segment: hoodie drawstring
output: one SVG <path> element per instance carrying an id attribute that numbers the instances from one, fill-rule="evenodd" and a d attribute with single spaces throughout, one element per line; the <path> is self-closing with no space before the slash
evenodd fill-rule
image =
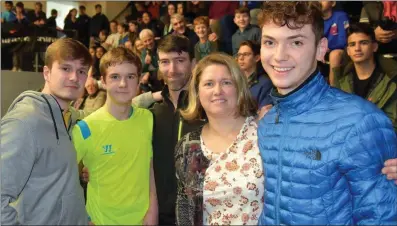
<path id="1" fill-rule="evenodd" d="M 43 95 L 41 95 L 47 103 L 49 107 L 51 116 L 52 118 L 53 123 L 55 131 L 58 144 L 60 143 L 59 138 L 58 130 L 57 127 L 54 115 L 50 104 L 47 98 Z"/>

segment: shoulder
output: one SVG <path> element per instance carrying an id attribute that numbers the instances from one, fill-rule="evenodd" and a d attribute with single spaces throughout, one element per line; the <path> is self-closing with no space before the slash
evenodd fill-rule
<path id="1" fill-rule="evenodd" d="M 151 111 L 147 109 L 136 107 L 134 105 L 133 110 L 133 115 L 134 113 L 137 117 L 152 118 L 153 116 L 153 115 Z"/>
<path id="2" fill-rule="evenodd" d="M 337 20 L 341 21 L 348 20 L 348 14 L 346 12 L 342 11 L 335 11 L 333 14 L 334 18 Z"/>

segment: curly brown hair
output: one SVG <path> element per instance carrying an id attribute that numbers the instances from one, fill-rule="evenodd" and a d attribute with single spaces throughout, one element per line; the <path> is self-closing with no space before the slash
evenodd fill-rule
<path id="1" fill-rule="evenodd" d="M 277 25 L 282 26 L 286 26 L 290 29 L 299 29 L 308 24 L 312 26 L 313 31 L 315 35 L 317 45 L 323 36 L 324 24 L 322 14 L 322 8 L 320 3 L 316 1 L 268 1 L 263 4 L 263 9 L 258 20 L 261 27 L 265 24 L 271 22 Z"/>

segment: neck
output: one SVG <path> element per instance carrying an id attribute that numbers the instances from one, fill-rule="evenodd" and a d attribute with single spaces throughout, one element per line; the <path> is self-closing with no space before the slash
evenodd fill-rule
<path id="1" fill-rule="evenodd" d="M 178 104 L 179 96 L 183 89 L 182 89 L 178 91 L 175 91 L 169 90 L 169 93 L 170 99 L 173 104 L 175 109 L 177 109 Z"/>
<path id="2" fill-rule="evenodd" d="M 368 79 L 372 74 L 375 69 L 376 65 L 374 59 L 372 58 L 368 61 L 367 61 L 359 63 L 355 63 L 354 65 L 356 73 L 359 79 L 362 80 Z"/>
<path id="3" fill-rule="evenodd" d="M 205 37 L 200 38 L 200 43 L 204 43 L 207 42 L 208 38 L 208 36 L 203 36 Z"/>
<path id="4" fill-rule="evenodd" d="M 245 121 L 245 118 L 241 116 L 235 117 L 232 115 L 228 115 L 227 117 L 223 116 L 216 116 L 218 117 L 207 115 L 208 119 L 208 131 L 212 133 L 217 134 L 221 136 L 227 136 L 234 132 L 237 132 L 241 130 L 241 128 Z"/>
<path id="5" fill-rule="evenodd" d="M 244 30 L 249 26 L 243 28 L 239 28 L 240 32 L 244 32 Z"/>
<path id="6" fill-rule="evenodd" d="M 66 101 L 52 94 L 52 93 L 47 86 L 45 86 L 42 91 L 42 93 L 50 95 L 54 97 L 60 106 L 63 111 L 68 110 L 71 101 Z"/>
<path id="7" fill-rule="evenodd" d="M 323 12 L 323 19 L 326 20 L 330 18 L 331 18 L 332 14 L 332 10 L 327 10 L 329 11 Z"/>
<path id="8" fill-rule="evenodd" d="M 244 73 L 247 78 L 248 78 L 256 71 L 255 66 L 254 68 L 250 68 L 246 70 L 244 70 Z"/>
<path id="9" fill-rule="evenodd" d="M 106 100 L 104 108 L 114 117 L 118 120 L 124 120 L 128 119 L 131 113 L 131 104 L 117 104 L 111 101 L 110 97 Z"/>

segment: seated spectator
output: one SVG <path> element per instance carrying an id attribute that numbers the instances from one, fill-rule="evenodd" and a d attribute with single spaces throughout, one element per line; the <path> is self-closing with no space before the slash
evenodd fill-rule
<path id="1" fill-rule="evenodd" d="M 96 56 L 96 51 L 95 46 L 94 48 L 93 46 L 89 48 L 89 52 L 92 57 L 95 58 Z"/>
<path id="2" fill-rule="evenodd" d="M 139 35 L 138 28 L 139 30 L 139 24 L 134 20 L 130 20 L 128 23 L 128 28 L 129 38 L 129 42 L 130 40 L 133 44 L 134 42 L 138 37 Z"/>
<path id="3" fill-rule="evenodd" d="M 40 2 L 36 2 L 34 11 L 30 11 L 27 16 L 30 23 L 34 24 L 38 26 L 44 25 L 46 23 L 46 19 L 47 19 L 46 15 L 42 10 L 42 3 Z"/>
<path id="4" fill-rule="evenodd" d="M 324 37 L 326 37 L 328 41 L 329 67 L 329 68 L 326 72 L 325 76 L 328 77 L 327 74 L 329 74 L 329 79 L 331 86 L 334 81 L 334 76 L 332 70 L 335 66 L 336 67 L 340 66 L 342 62 L 342 58 L 346 44 L 347 37 L 346 34 L 346 30 L 349 26 L 349 21 L 348 16 L 345 12 L 339 11 L 334 11 L 332 7 L 335 7 L 336 3 L 335 1 L 321 1 L 323 17 L 324 21 Z"/>
<path id="5" fill-rule="evenodd" d="M 177 5 L 177 14 L 182 15 L 180 16 L 184 16 L 185 12 L 184 2 L 178 2 Z"/>
<path id="6" fill-rule="evenodd" d="M 134 52 L 139 56 L 143 55 L 142 54 L 142 52 L 145 47 L 144 42 L 143 44 L 142 40 L 138 39 L 136 39 L 134 43 L 133 49 L 133 53 Z"/>
<path id="7" fill-rule="evenodd" d="M 14 12 L 12 11 L 13 7 L 13 2 L 11 1 L 5 1 L 4 5 L 5 9 L 5 11 L 1 13 L 1 23 L 12 22 L 16 20 L 16 16 Z"/>
<path id="8" fill-rule="evenodd" d="M 144 29 L 150 29 L 153 33 L 155 37 L 160 37 L 161 35 L 161 30 L 159 25 L 156 20 L 152 20 L 151 15 L 149 12 L 144 12 L 142 16 L 142 22 L 140 25 L 140 29 L 138 30 L 142 31 Z"/>
<path id="9" fill-rule="evenodd" d="M 118 46 L 119 44 L 120 35 L 118 32 L 118 22 L 114 20 L 110 22 L 110 30 L 111 34 L 108 36 L 104 44 L 105 47 L 109 50 Z"/>
<path id="10" fill-rule="evenodd" d="M 254 41 L 255 42 L 260 43 L 261 37 L 261 32 L 260 28 L 256 26 L 250 25 L 250 13 L 248 8 L 244 7 L 239 7 L 241 8 L 236 9 L 235 14 L 234 21 L 236 25 L 237 25 L 239 29 L 233 34 L 232 39 L 232 43 L 233 55 L 236 55 L 238 51 L 241 42 L 248 40 Z"/>
<path id="11" fill-rule="evenodd" d="M 361 12 L 360 22 L 369 23 L 375 31 L 375 39 L 379 42 L 379 46 L 378 53 L 390 58 L 391 57 L 397 60 L 397 2 L 393 1 L 372 1 L 370 2 L 365 2 Z"/>
<path id="12" fill-rule="evenodd" d="M 125 42 L 129 40 L 128 26 L 126 24 L 122 23 L 120 23 L 117 28 L 118 32 L 120 35 L 119 42 L 119 46 L 122 45 L 124 45 Z"/>
<path id="13" fill-rule="evenodd" d="M 378 49 L 378 44 L 376 41 L 375 34 L 372 28 L 368 24 L 359 23 L 350 27 L 348 31 L 348 40 L 347 53 L 352 61 L 345 66 L 338 67 L 334 69 L 335 77 L 335 87 L 339 88 L 346 92 L 353 93 L 375 104 L 388 115 L 392 122 L 395 130 L 397 133 L 397 62 L 392 59 L 388 59 L 376 53 Z"/>
<path id="14" fill-rule="evenodd" d="M 182 35 L 188 38 L 190 42 L 191 50 L 193 53 L 194 47 L 199 40 L 199 39 L 195 32 L 190 29 L 186 27 L 186 23 L 184 18 L 182 15 L 178 14 L 173 14 L 171 17 L 171 23 L 173 27 L 173 33 L 176 34 Z"/>
<path id="15" fill-rule="evenodd" d="M 93 76 L 96 80 L 100 80 L 100 76 L 101 76 L 99 73 L 99 69 L 100 61 L 103 55 L 107 52 L 105 48 L 102 46 L 97 46 L 96 49 L 95 53 L 95 57 L 93 65 L 94 69 L 93 72 Z"/>
<path id="16" fill-rule="evenodd" d="M 171 22 L 171 16 L 176 13 L 176 8 L 174 4 L 173 3 L 169 3 L 167 7 L 167 15 L 165 16 L 164 17 L 163 21 L 164 25 L 163 34 L 162 34 L 163 36 L 167 35 L 171 32 L 173 28 Z"/>
<path id="17" fill-rule="evenodd" d="M 216 41 L 212 42 L 208 40 L 209 36 L 209 21 L 208 17 L 201 16 L 194 19 L 194 30 L 196 34 L 199 38 L 199 42 L 195 45 L 194 50 L 194 55 L 197 62 L 203 58 L 211 53 L 219 51 L 218 50 L 218 45 Z"/>
<path id="18" fill-rule="evenodd" d="M 266 74 L 262 68 L 260 64 L 260 45 L 249 40 L 241 42 L 237 55 L 237 61 L 240 68 L 244 73 L 248 80 L 248 84 L 251 92 L 252 97 L 255 99 L 258 105 L 259 109 L 267 105 L 272 104 L 272 101 L 269 95 L 272 87 L 272 83 L 270 79 Z"/>
<path id="19" fill-rule="evenodd" d="M 142 51 L 141 56 L 142 66 L 143 64 L 142 73 L 142 78 L 146 86 L 141 88 L 146 91 L 157 91 L 161 90 L 163 86 L 162 82 L 159 81 L 157 77 L 158 67 L 159 69 L 158 60 L 157 49 L 157 45 L 154 39 L 154 35 L 152 31 L 148 29 L 145 29 L 141 31 L 139 36 L 143 43 L 145 47 Z"/>
<path id="20" fill-rule="evenodd" d="M 86 98 L 84 102 L 84 105 L 82 109 L 86 112 L 90 113 L 95 112 L 95 111 L 103 106 L 106 100 L 106 92 L 103 90 L 99 89 L 97 81 L 92 76 L 89 76 L 85 84 L 85 88 L 87 92 L 88 96 Z M 95 69 L 91 67 L 92 72 L 90 73 L 95 73 Z"/>

